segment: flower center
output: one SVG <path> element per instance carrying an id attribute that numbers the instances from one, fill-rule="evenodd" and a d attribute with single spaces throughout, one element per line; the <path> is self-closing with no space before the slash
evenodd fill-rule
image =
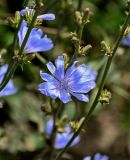
<path id="1" fill-rule="evenodd" d="M 67 81 L 64 80 L 60 82 L 60 88 L 63 89 L 67 90 L 68 89 L 68 85 Z"/>

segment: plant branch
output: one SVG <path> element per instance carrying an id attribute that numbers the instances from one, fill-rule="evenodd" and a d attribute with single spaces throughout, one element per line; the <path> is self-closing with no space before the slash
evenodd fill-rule
<path id="1" fill-rule="evenodd" d="M 129 12 L 126 19 L 124 23 L 121 31 L 118 38 L 112 51 L 112 56 L 109 56 L 107 62 L 107 63 L 104 70 L 101 81 L 97 94 L 93 103 L 89 111 L 85 117 L 84 121 L 82 123 L 79 128 L 74 134 L 63 150 L 62 150 L 56 158 L 55 160 L 60 160 L 64 152 L 66 151 L 73 141 L 78 135 L 86 122 L 87 122 L 94 110 L 97 105 L 99 97 L 104 86 L 105 81 L 109 70 L 110 68 L 111 63 L 114 56 L 118 47 L 123 36 L 126 28 L 128 24 L 130 17 L 130 10 Z"/>
<path id="2" fill-rule="evenodd" d="M 0 85 L 0 91 L 4 88 L 11 78 L 14 73 L 16 69 L 19 64 L 20 63 L 16 60 L 11 59 L 8 69 L 5 75 L 3 80 Z M 21 55 L 23 52 L 24 48 L 26 44 L 32 29 L 36 19 L 39 12 L 39 9 L 37 8 L 32 20 L 30 25 L 25 36 L 19 51 L 18 55 Z M 16 43 L 17 38 L 15 35 L 14 40 L 13 48 L 14 47 L 15 49 L 15 45 Z M 19 24 L 23 23 L 22 22 L 21 20 Z"/>

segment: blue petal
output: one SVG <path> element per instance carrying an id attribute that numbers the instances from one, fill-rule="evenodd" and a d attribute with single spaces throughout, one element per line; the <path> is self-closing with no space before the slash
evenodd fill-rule
<path id="1" fill-rule="evenodd" d="M 53 44 L 51 39 L 50 39 L 45 36 L 44 37 L 40 39 L 39 37 L 29 37 L 28 41 L 25 47 L 27 53 L 38 52 L 40 52 L 47 51 L 53 48 Z"/>
<path id="2" fill-rule="evenodd" d="M 66 71 L 65 76 L 66 79 L 69 78 L 76 69 L 75 64 L 76 66 L 77 62 L 76 60 Z"/>
<path id="3" fill-rule="evenodd" d="M 129 47 L 130 45 L 130 34 L 128 34 L 128 36 L 123 39 L 121 43 L 121 44 Z"/>
<path id="4" fill-rule="evenodd" d="M 55 20 L 55 15 L 53 14 L 44 14 L 37 17 L 38 18 L 45 20 Z"/>
<path id="5" fill-rule="evenodd" d="M 55 61 L 56 68 L 52 62 L 49 62 L 47 65 L 47 66 L 49 70 L 58 80 L 62 81 L 64 78 L 64 61 L 63 56 L 58 56 L 58 57 Z"/>
<path id="6" fill-rule="evenodd" d="M 12 80 L 10 80 L 7 84 L 1 92 L 0 90 L 0 97 L 11 95 L 16 93 L 17 91 L 17 90 L 14 85 Z"/>
<path id="7" fill-rule="evenodd" d="M 56 78 L 61 81 L 64 79 L 64 60 L 63 56 L 58 56 L 58 57 L 55 61 L 56 68 L 55 75 Z"/>
<path id="8" fill-rule="evenodd" d="M 19 45 L 20 46 L 21 46 L 27 31 L 28 30 L 26 22 L 25 23 L 24 19 L 21 25 L 20 30 L 18 31 Z"/>
<path id="9" fill-rule="evenodd" d="M 66 132 L 64 133 L 59 133 L 56 135 L 55 146 L 56 149 L 61 149 L 65 147 L 68 142 L 69 142 L 72 137 L 74 133 L 72 133 L 69 127 L 65 127 Z M 80 138 L 78 135 L 73 141 L 71 145 L 72 146 L 76 145 L 80 140 Z"/>
<path id="10" fill-rule="evenodd" d="M 55 83 L 51 82 L 44 82 L 40 84 L 39 85 L 39 90 L 45 90 L 56 89 Z"/>
<path id="11" fill-rule="evenodd" d="M 45 96 L 49 96 L 54 99 L 58 97 L 59 92 L 58 88 L 57 90 L 59 84 L 53 81 L 51 82 L 45 82 L 40 84 L 39 86 L 39 90 L 41 93 L 47 95 Z"/>
<path id="12" fill-rule="evenodd" d="M 83 159 L 84 160 L 91 160 L 91 158 L 92 157 L 88 156 Z"/>
<path id="13" fill-rule="evenodd" d="M 18 91 L 17 90 L 14 85 L 12 80 L 10 80 L 7 84 L 1 92 L 0 90 L 0 97 L 9 95 L 14 94 Z M 1 83 L 8 68 L 8 65 L 7 64 L 1 67 L 0 68 L 0 83 Z"/>
<path id="14" fill-rule="evenodd" d="M 104 156 L 103 154 L 103 156 L 99 153 L 98 153 L 94 156 L 94 160 L 108 160 L 109 159 L 108 156 Z"/>
<path id="15" fill-rule="evenodd" d="M 79 100 L 81 101 L 88 102 L 89 102 L 89 98 L 88 95 L 75 93 L 70 93 Z"/>
<path id="16" fill-rule="evenodd" d="M 67 76 L 66 74 L 66 79 L 70 80 L 69 81 L 73 80 L 77 79 L 75 80 L 82 78 L 84 75 L 84 77 L 89 76 L 93 73 L 95 73 L 91 71 L 93 70 L 89 67 L 85 67 L 87 66 L 83 64 L 81 65 L 77 67 L 76 66 L 74 70 L 73 68 L 73 72 Z"/>
<path id="17" fill-rule="evenodd" d="M 0 76 L 4 76 L 2 75 L 5 74 L 8 68 L 8 65 L 7 64 L 0 67 Z"/>
<path id="18" fill-rule="evenodd" d="M 30 7 L 26 7 L 26 8 L 21 10 L 20 12 L 21 16 L 24 16 L 25 15 L 25 11 L 28 15 L 28 16 L 36 10 L 32 9 L 28 8 Z"/>
<path id="19" fill-rule="evenodd" d="M 56 79 L 49 74 L 41 72 L 40 71 L 40 75 L 43 80 L 48 81 L 58 81 Z"/>
<path id="20" fill-rule="evenodd" d="M 56 71 L 56 69 L 52 62 L 48 62 L 47 65 L 48 70 L 54 75 Z"/>
<path id="21" fill-rule="evenodd" d="M 72 101 L 70 94 L 64 89 L 60 89 L 60 91 L 59 96 L 58 96 L 60 100 L 64 103 L 68 103 L 68 102 Z"/>
<path id="22" fill-rule="evenodd" d="M 53 127 L 53 121 L 54 120 L 50 119 L 46 122 L 45 128 L 45 132 L 49 137 L 51 135 Z"/>
<path id="23" fill-rule="evenodd" d="M 38 19 L 49 20 L 55 20 L 55 15 L 50 13 L 49 14 L 45 14 L 37 16 Z M 32 9 L 28 8 L 30 7 L 26 7 L 26 8 L 21 10 L 20 12 L 21 16 L 24 16 L 25 14 L 26 11 L 28 15 L 28 16 L 36 10 Z"/>
<path id="24" fill-rule="evenodd" d="M 40 90 L 41 93 L 47 96 L 49 96 L 53 99 L 56 99 L 58 97 L 57 92 L 58 94 L 58 90 L 56 89 L 52 89 L 48 90 Z"/>
<path id="25" fill-rule="evenodd" d="M 71 84 L 70 83 L 68 87 L 71 92 L 82 93 L 87 93 L 94 88 L 95 88 L 96 85 L 94 81 L 89 81 L 82 83 L 78 82 L 80 83 L 77 82 L 76 84 L 74 80 Z"/>
<path id="26" fill-rule="evenodd" d="M 66 126 L 65 126 L 64 130 L 65 128 L 65 133 L 58 133 L 56 134 L 55 145 L 56 150 L 57 149 L 61 149 L 65 147 L 65 146 L 72 137 L 74 133 L 72 133 L 70 127 Z M 51 132 L 52 134 L 53 124 L 53 120 L 51 119 L 49 120 L 48 120 L 45 126 L 45 132 L 50 138 Z M 76 145 L 80 140 L 80 138 L 78 135 L 74 140 L 71 145 L 72 146 Z"/>
<path id="27" fill-rule="evenodd" d="M 86 67 L 87 69 L 86 65 L 83 64 L 77 67 L 75 66 L 76 64 L 75 62 L 71 67 L 67 69 L 65 77 L 67 77 L 65 78 L 69 80 L 71 78 L 72 79 L 74 77 L 78 76 L 79 77 L 83 75 L 86 71 Z"/>
<path id="28" fill-rule="evenodd" d="M 90 67 L 85 67 L 87 66 L 83 64 L 79 66 L 76 68 L 74 68 L 74 63 L 72 67 L 71 65 L 71 68 L 66 71 L 69 71 L 65 73 L 67 73 L 65 76 L 65 80 L 66 80 L 68 85 L 68 89 L 72 92 L 86 93 L 88 92 L 95 87 L 95 82 L 94 82 L 96 78 L 97 74 L 95 71 L 94 73 Z"/>
<path id="29" fill-rule="evenodd" d="M 31 38 L 36 39 L 41 39 L 43 35 L 43 31 L 41 29 L 33 28 L 30 34 L 30 38 L 33 39 Z M 47 37 L 46 35 L 45 37 Z"/>
<path id="30" fill-rule="evenodd" d="M 47 37 L 46 35 L 43 37 L 42 38 L 43 33 L 41 29 L 33 28 L 30 34 L 26 44 L 25 49 L 27 53 L 37 52 L 41 52 L 51 50 L 49 49 L 53 48 L 53 44 L 52 40 Z M 19 46 L 21 46 L 26 34 L 28 29 L 27 25 L 25 21 L 23 21 L 23 22 L 18 33 L 19 42 Z"/>

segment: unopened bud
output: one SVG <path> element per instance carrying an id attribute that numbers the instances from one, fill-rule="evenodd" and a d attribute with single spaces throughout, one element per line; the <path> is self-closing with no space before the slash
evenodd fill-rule
<path id="1" fill-rule="evenodd" d="M 128 36 L 129 33 L 130 35 L 130 26 L 128 26 L 125 31 L 124 36 L 124 37 Z"/>
<path id="2" fill-rule="evenodd" d="M 72 131 L 75 132 L 78 130 L 84 120 L 84 117 L 82 117 L 78 122 L 72 121 L 68 124 L 70 125 Z"/>
<path id="3" fill-rule="evenodd" d="M 68 117 L 66 116 L 64 116 L 56 122 L 56 124 L 57 128 L 61 128 L 65 125 L 68 120 Z"/>
<path id="4" fill-rule="evenodd" d="M 112 51 L 110 46 L 104 41 L 102 41 L 101 44 L 101 51 L 105 53 L 105 55 L 110 56 L 112 56 Z"/>
<path id="5" fill-rule="evenodd" d="M 77 24 L 80 25 L 82 24 L 82 16 L 80 12 L 78 11 L 76 11 L 75 14 Z"/>
<path id="6" fill-rule="evenodd" d="M 127 1 L 129 7 L 130 9 L 130 0 Z"/>
<path id="7" fill-rule="evenodd" d="M 100 97 L 99 98 L 99 102 L 103 104 L 109 104 L 111 97 L 111 92 L 106 89 L 102 91 Z"/>
<path id="8" fill-rule="evenodd" d="M 77 34 L 72 32 L 70 33 L 70 37 L 73 43 L 75 44 L 79 43 L 79 38 Z"/>
<path id="9" fill-rule="evenodd" d="M 81 55 L 86 56 L 91 48 L 93 47 L 89 44 L 89 45 L 86 46 L 81 48 L 80 49 L 79 55 Z"/>
<path id="10" fill-rule="evenodd" d="M 3 108 L 3 104 L 4 103 L 0 102 L 0 109 Z"/>
<path id="11" fill-rule="evenodd" d="M 20 12 L 18 11 L 15 12 L 15 17 L 14 18 L 8 17 L 7 19 L 9 24 L 14 28 L 18 28 L 18 26 L 20 19 Z"/>
<path id="12" fill-rule="evenodd" d="M 88 23 L 89 21 L 90 13 L 90 9 L 88 8 L 86 8 L 83 13 L 83 15 L 82 20 L 84 24 Z"/>
<path id="13" fill-rule="evenodd" d="M 42 106 L 41 104 L 41 109 L 44 113 L 49 114 L 51 114 L 51 110 L 49 106 L 47 104 L 43 104 Z"/>

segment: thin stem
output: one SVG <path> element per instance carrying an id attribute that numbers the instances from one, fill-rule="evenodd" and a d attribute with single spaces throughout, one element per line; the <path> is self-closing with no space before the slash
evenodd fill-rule
<path id="1" fill-rule="evenodd" d="M 54 148 L 57 131 L 57 128 L 56 123 L 57 119 L 61 117 L 58 116 L 62 114 L 59 114 L 61 110 L 62 106 L 61 108 L 62 103 L 60 102 L 59 101 L 58 106 L 56 102 L 55 105 L 59 107 L 54 108 L 51 102 L 51 106 L 53 113 L 53 127 L 51 137 L 50 139 L 51 141 L 50 151 L 49 160 L 52 160 L 53 159 L 53 155 L 55 151 L 55 146 Z"/>
<path id="2" fill-rule="evenodd" d="M 23 17 L 21 17 L 19 22 L 17 30 L 16 29 L 13 41 L 13 46 L 12 44 L 13 48 L 12 46 L 12 51 L 10 55 L 10 62 L 11 62 L 8 66 L 7 72 L 6 72 L 3 80 L 4 83 L 2 87 L 0 85 L 0 90 L 2 90 L 5 86 L 7 83 L 4 82 L 5 80 L 5 78 L 6 80 L 8 76 L 9 78 L 9 76 L 12 71 L 9 70 L 12 68 L 12 64 L 11 60 L 12 62 L 12 57 L 14 53 L 15 48 L 17 41 L 17 37 L 18 31 L 20 27 L 23 20 Z M 15 63 L 16 63 L 16 62 L 15 61 Z M 2 86 L 2 83 L 1 84 Z"/>
<path id="3" fill-rule="evenodd" d="M 23 7 L 26 7 L 28 4 L 29 0 L 24 0 L 23 5 Z"/>
<path id="4" fill-rule="evenodd" d="M 71 66 L 73 62 L 77 59 L 77 56 L 79 51 L 82 38 L 82 35 L 85 24 L 81 24 L 80 26 L 76 26 L 76 30 L 75 28 L 77 34 L 79 35 L 79 43 L 75 45 L 75 51 L 70 61 L 69 67 L 70 66 Z M 79 0 L 77 8 L 78 11 L 81 11 L 82 5 L 83 0 Z"/>
<path id="5" fill-rule="evenodd" d="M 78 55 L 79 49 L 80 51 L 80 46 L 82 38 L 82 36 L 84 25 L 80 26 L 76 29 L 78 33 L 79 37 L 79 41 L 78 44 L 75 44 L 75 51 L 70 61 L 70 63 L 68 67 L 71 66 L 74 61 L 76 61 Z"/>
<path id="6" fill-rule="evenodd" d="M 46 62 L 47 62 L 45 58 L 40 55 L 41 54 L 36 53 L 36 55 L 34 56 L 38 57 L 36 58 L 40 60 L 38 61 L 40 61 L 44 64 L 46 64 Z"/>
<path id="7" fill-rule="evenodd" d="M 13 56 L 16 45 L 17 41 L 17 38 L 18 32 L 22 23 L 23 19 L 23 17 L 20 17 L 20 19 L 17 30 L 16 29 L 13 41 L 13 44 L 11 58 Z"/>
<path id="8" fill-rule="evenodd" d="M 15 60 L 11 60 L 10 65 L 9 63 L 9 67 L 7 71 L 1 84 L 0 85 L 0 91 L 4 88 L 11 78 L 14 73 L 16 69 L 19 64 L 19 62 Z M 18 55 L 21 55 L 23 51 L 28 39 L 34 24 L 36 19 L 39 12 L 39 9 L 37 8 L 32 20 L 30 25 L 25 36 L 24 40 L 23 41 L 20 49 Z M 15 46 L 16 41 L 15 43 L 15 41 L 17 38 L 14 40 L 14 48 Z"/>
<path id="9" fill-rule="evenodd" d="M 54 113 L 53 118 L 53 128 L 51 136 L 51 144 L 50 148 L 51 152 L 50 153 L 49 160 L 52 160 L 54 151 L 54 147 L 56 135 L 57 128 L 56 125 L 56 113 Z"/>
<path id="10" fill-rule="evenodd" d="M 77 10 L 80 11 L 82 7 L 83 0 L 78 0 L 78 3 Z"/>
<path id="11" fill-rule="evenodd" d="M 74 134 L 63 150 L 62 150 L 56 158 L 55 160 L 60 160 L 63 154 L 68 148 L 76 137 L 80 132 L 86 122 L 87 122 L 95 108 L 98 102 L 99 97 L 104 86 L 105 80 L 107 76 L 108 72 L 110 68 L 111 63 L 114 56 L 118 47 L 123 36 L 126 28 L 128 24 L 130 16 L 130 10 L 127 16 L 126 20 L 124 24 L 117 40 L 114 47 L 112 52 L 112 56 L 107 58 L 109 59 L 108 60 L 106 65 L 105 68 L 102 78 L 99 88 L 99 89 L 96 96 L 94 101 L 87 115 L 86 115 L 84 120 L 77 131 Z"/>
<path id="12" fill-rule="evenodd" d="M 0 91 L 3 89 L 11 78 L 15 71 L 18 65 L 17 61 L 13 61 L 15 62 L 11 63 L 9 71 L 7 72 L 5 78 L 4 76 L 4 80 L 1 84 L 0 87 Z"/>
<path id="13" fill-rule="evenodd" d="M 45 12 L 49 10 L 49 9 L 54 7 L 54 5 L 55 5 L 59 2 L 60 4 L 60 0 L 55 0 L 50 3 L 48 5 L 44 10 Z"/>
<path id="14" fill-rule="evenodd" d="M 20 49 L 19 51 L 19 55 L 21 55 L 23 51 L 28 39 L 34 24 L 36 19 L 39 12 L 39 8 L 37 8 L 31 22 L 27 32 L 24 39 Z"/>
<path id="15" fill-rule="evenodd" d="M 20 19 L 17 30 L 16 29 L 13 41 L 13 52 L 14 50 L 16 45 L 18 32 L 20 28 L 21 24 L 23 20 L 23 16 L 21 16 Z M 28 1 L 30 0 L 24 0 L 23 4 L 23 8 L 24 7 L 28 5 Z"/>

